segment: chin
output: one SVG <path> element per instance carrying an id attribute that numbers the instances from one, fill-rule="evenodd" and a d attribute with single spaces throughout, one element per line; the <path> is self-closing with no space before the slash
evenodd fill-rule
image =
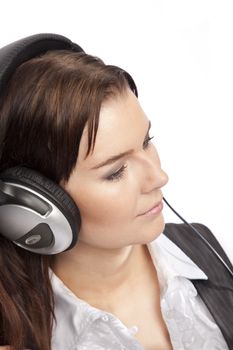
<path id="1" fill-rule="evenodd" d="M 143 230 L 143 237 L 142 235 L 143 240 L 142 244 L 146 244 L 151 242 L 160 236 L 163 232 L 165 227 L 165 223 L 164 218 L 162 214 L 159 215 L 154 221 L 149 223 L 148 225 L 145 225 L 145 227 Z"/>

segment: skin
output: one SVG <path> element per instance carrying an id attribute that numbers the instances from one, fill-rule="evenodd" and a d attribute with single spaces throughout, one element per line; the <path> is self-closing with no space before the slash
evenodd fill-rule
<path id="1" fill-rule="evenodd" d="M 136 301 L 146 294 L 147 305 L 141 304 L 141 308 L 148 310 L 152 307 L 157 312 L 155 317 L 160 325 L 158 333 L 166 333 L 159 306 L 159 286 L 156 271 L 146 248 L 146 244 L 154 240 L 162 233 L 165 224 L 162 212 L 155 215 L 147 216 L 140 215 L 153 207 L 162 199 L 162 188 L 168 181 L 168 175 L 162 170 L 160 160 L 155 146 L 149 141 L 148 129 L 149 121 L 132 91 L 128 90 L 123 93 L 105 102 L 100 110 L 100 120 L 94 150 L 85 160 L 87 145 L 87 133 L 85 129 L 80 144 L 80 150 L 76 166 L 67 183 L 61 184 L 72 197 L 80 210 L 82 224 L 77 245 L 72 250 L 55 255 L 52 269 L 74 293 L 94 306 L 113 313 L 130 327 L 132 321 L 127 315 L 137 316 L 133 311 Z M 113 156 L 125 152 L 131 150 L 129 154 L 110 164 L 96 168 L 101 163 Z M 129 302 L 129 292 L 133 301 L 131 306 Z"/>

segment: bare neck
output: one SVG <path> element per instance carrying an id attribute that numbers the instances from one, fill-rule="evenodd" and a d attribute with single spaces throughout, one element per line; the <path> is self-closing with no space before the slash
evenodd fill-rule
<path id="1" fill-rule="evenodd" d="M 93 303 L 101 298 L 106 300 L 110 300 L 120 293 L 127 292 L 137 284 L 147 267 L 150 257 L 146 246 L 140 245 L 129 246 L 119 249 L 111 250 L 94 248 L 86 245 L 81 242 L 73 249 L 55 256 L 52 268 L 61 280 L 80 298 Z"/>

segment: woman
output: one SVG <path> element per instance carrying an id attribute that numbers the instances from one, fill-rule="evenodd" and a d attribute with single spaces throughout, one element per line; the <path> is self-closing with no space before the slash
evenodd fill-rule
<path id="1" fill-rule="evenodd" d="M 0 108 L 1 137 L 0 168 L 2 183 L 2 213 L 0 227 L 0 257 L 1 261 L 0 282 L 1 310 L 0 326 L 1 346 L 11 345 L 14 350 L 21 350 L 26 348 L 43 350 L 56 349 L 78 350 L 123 349 L 141 350 L 200 349 L 228 349 L 226 339 L 190 279 L 207 282 L 208 277 L 172 240 L 161 234 L 165 226 L 162 214 L 162 187 L 168 182 L 168 176 L 162 169 L 155 146 L 151 143 L 150 122 L 138 102 L 136 87 L 130 75 L 118 67 L 105 65 L 101 60 L 84 53 L 80 47 L 73 45 L 66 48 L 54 45 L 53 40 L 68 40 L 60 37 L 43 35 L 29 38 L 26 46 L 31 55 L 22 55 L 27 50 L 20 43 L 11 55 L 20 50 L 17 60 L 12 58 L 11 68 L 1 87 Z M 4 200 L 11 200 L 10 185 L 16 177 L 19 185 L 24 181 L 30 188 L 33 177 L 36 183 L 35 187 L 46 186 L 46 192 L 52 188 L 53 195 L 59 194 L 63 206 L 72 198 L 75 206 L 72 211 L 76 217 L 81 216 L 81 228 L 75 227 L 78 234 L 77 244 L 74 240 L 63 251 L 55 250 L 57 238 L 51 234 L 48 251 L 41 244 L 44 228 L 49 237 L 50 230 L 45 224 L 31 234 L 17 240 L 7 232 L 13 221 L 15 232 L 28 224 L 27 215 L 43 209 L 31 195 L 26 199 L 22 194 L 20 185 L 14 193 L 20 208 L 29 206 L 33 209 L 18 217 L 18 211 L 10 211 L 10 206 L 15 210 L 15 202 L 4 205 Z M 64 229 L 61 236 L 67 235 Z"/>

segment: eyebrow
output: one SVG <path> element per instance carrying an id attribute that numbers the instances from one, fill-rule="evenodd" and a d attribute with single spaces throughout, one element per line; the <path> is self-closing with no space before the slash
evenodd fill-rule
<path id="1" fill-rule="evenodd" d="M 109 165 L 124 157 L 129 155 L 133 153 L 134 150 L 132 149 L 130 149 L 126 151 L 113 156 L 102 162 L 90 169 L 97 169 L 104 166 Z M 149 121 L 148 127 L 146 135 L 148 134 L 151 127 L 151 121 Z"/>

